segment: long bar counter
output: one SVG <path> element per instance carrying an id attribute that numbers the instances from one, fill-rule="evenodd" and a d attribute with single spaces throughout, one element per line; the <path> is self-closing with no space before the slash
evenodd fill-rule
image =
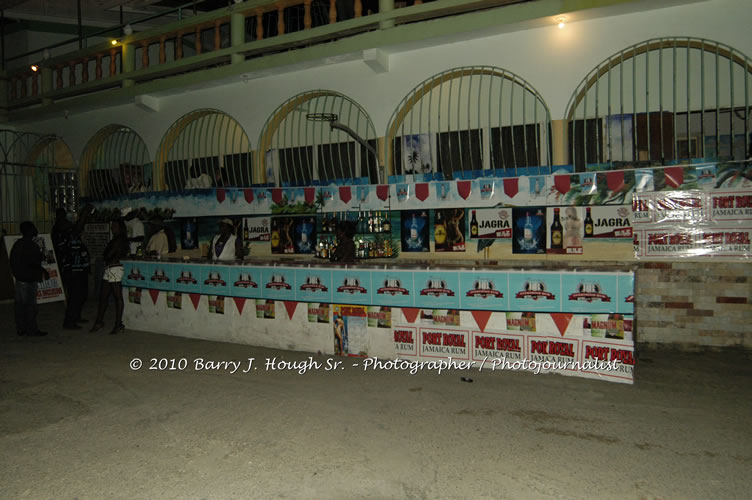
<path id="1" fill-rule="evenodd" d="M 465 360 L 480 364 L 491 360 L 550 362 L 620 361 L 618 369 L 553 368 L 541 370 L 629 383 L 633 382 L 634 354 L 634 273 L 627 268 L 555 269 L 529 269 L 483 265 L 411 262 L 343 265 L 311 262 L 254 259 L 236 263 L 174 260 L 126 260 L 123 284 L 128 290 L 124 321 L 129 328 L 182 336 L 276 348 L 343 355 L 422 360 Z M 147 289 L 151 300 L 141 298 L 141 290 Z M 295 314 L 302 303 L 308 312 Z M 246 305 L 250 299 L 255 315 Z"/>

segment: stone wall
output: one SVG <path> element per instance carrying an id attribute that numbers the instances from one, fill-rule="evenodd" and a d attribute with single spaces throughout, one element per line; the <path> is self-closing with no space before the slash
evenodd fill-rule
<path id="1" fill-rule="evenodd" d="M 639 344 L 671 344 L 684 348 L 739 346 L 752 349 L 752 266 L 747 262 L 647 262 L 638 264 L 636 280 L 636 339 Z"/>

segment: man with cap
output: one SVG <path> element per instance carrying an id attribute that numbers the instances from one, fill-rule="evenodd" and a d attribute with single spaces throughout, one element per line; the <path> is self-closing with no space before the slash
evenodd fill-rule
<path id="1" fill-rule="evenodd" d="M 164 223 L 161 217 L 156 216 L 150 221 L 156 230 L 150 238 L 146 246 L 146 255 L 155 255 L 160 256 L 169 253 L 169 241 L 165 229 Z"/>
<path id="2" fill-rule="evenodd" d="M 225 261 L 231 261 L 243 258 L 242 241 L 233 234 L 234 228 L 234 222 L 229 218 L 223 218 L 219 223 L 219 233 L 213 237 L 209 250 L 208 260 Z"/>

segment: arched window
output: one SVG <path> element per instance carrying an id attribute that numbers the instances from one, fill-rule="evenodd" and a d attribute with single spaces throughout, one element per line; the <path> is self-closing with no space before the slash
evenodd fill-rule
<path id="1" fill-rule="evenodd" d="M 102 128 L 90 139 L 83 151 L 80 164 L 83 190 L 86 195 L 96 200 L 109 198 L 131 193 L 153 191 L 153 175 L 152 164 L 144 141 L 135 131 L 122 125 L 112 124 Z"/>
<path id="2" fill-rule="evenodd" d="M 434 173 L 446 179 L 465 177 L 473 172 L 492 171 L 499 175 L 518 175 L 523 167 L 551 167 L 551 131 L 549 110 L 543 99 L 531 85 L 513 73 L 491 66 L 473 66 L 452 69 L 431 77 L 418 85 L 405 96 L 390 119 L 385 138 L 386 171 L 394 175 Z"/>
<path id="3" fill-rule="evenodd" d="M 246 133 L 235 119 L 223 112 L 215 109 L 204 109 L 191 112 L 178 119 L 168 130 L 162 140 L 156 159 L 157 171 L 161 173 L 161 187 L 173 191 L 213 187 L 236 187 L 251 186 L 254 181 L 251 153 L 251 145 Z"/>
<path id="4" fill-rule="evenodd" d="M 267 182 L 279 185 L 302 186 L 317 184 L 328 184 L 338 180 L 350 183 L 376 183 L 381 181 L 378 164 L 377 139 L 372 121 L 363 108 L 351 99 L 339 93 L 326 90 L 315 90 L 296 95 L 278 107 L 267 120 L 259 139 L 259 160 L 264 167 Z"/>
<path id="5" fill-rule="evenodd" d="M 0 132 L 0 214 L 2 218 L 2 229 L 11 234 L 17 233 L 20 222 L 27 220 L 33 221 L 40 232 L 48 232 L 52 225 L 55 208 L 65 208 L 70 211 L 76 211 L 78 200 L 77 173 L 69 147 L 58 137 L 4 130 Z"/>
<path id="6" fill-rule="evenodd" d="M 572 95 L 567 111 L 570 158 L 577 170 L 655 165 L 711 161 L 743 160 L 746 156 L 750 137 L 750 103 L 752 84 L 750 59 L 729 46 L 708 40 L 684 37 L 652 39 L 629 47 L 604 60 L 585 77 Z"/>

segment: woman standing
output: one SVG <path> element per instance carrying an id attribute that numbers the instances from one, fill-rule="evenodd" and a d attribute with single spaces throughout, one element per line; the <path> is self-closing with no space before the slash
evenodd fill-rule
<path id="1" fill-rule="evenodd" d="M 114 295 L 116 308 L 115 325 L 110 333 L 114 335 L 125 329 L 122 320 L 124 306 L 121 283 L 124 271 L 120 260 L 128 255 L 129 249 L 127 230 L 123 221 L 118 219 L 112 222 L 110 226 L 113 237 L 105 248 L 104 257 L 105 269 L 100 293 L 97 318 L 90 331 L 95 332 L 102 328 L 105 313 L 108 305 L 110 294 Z"/>

